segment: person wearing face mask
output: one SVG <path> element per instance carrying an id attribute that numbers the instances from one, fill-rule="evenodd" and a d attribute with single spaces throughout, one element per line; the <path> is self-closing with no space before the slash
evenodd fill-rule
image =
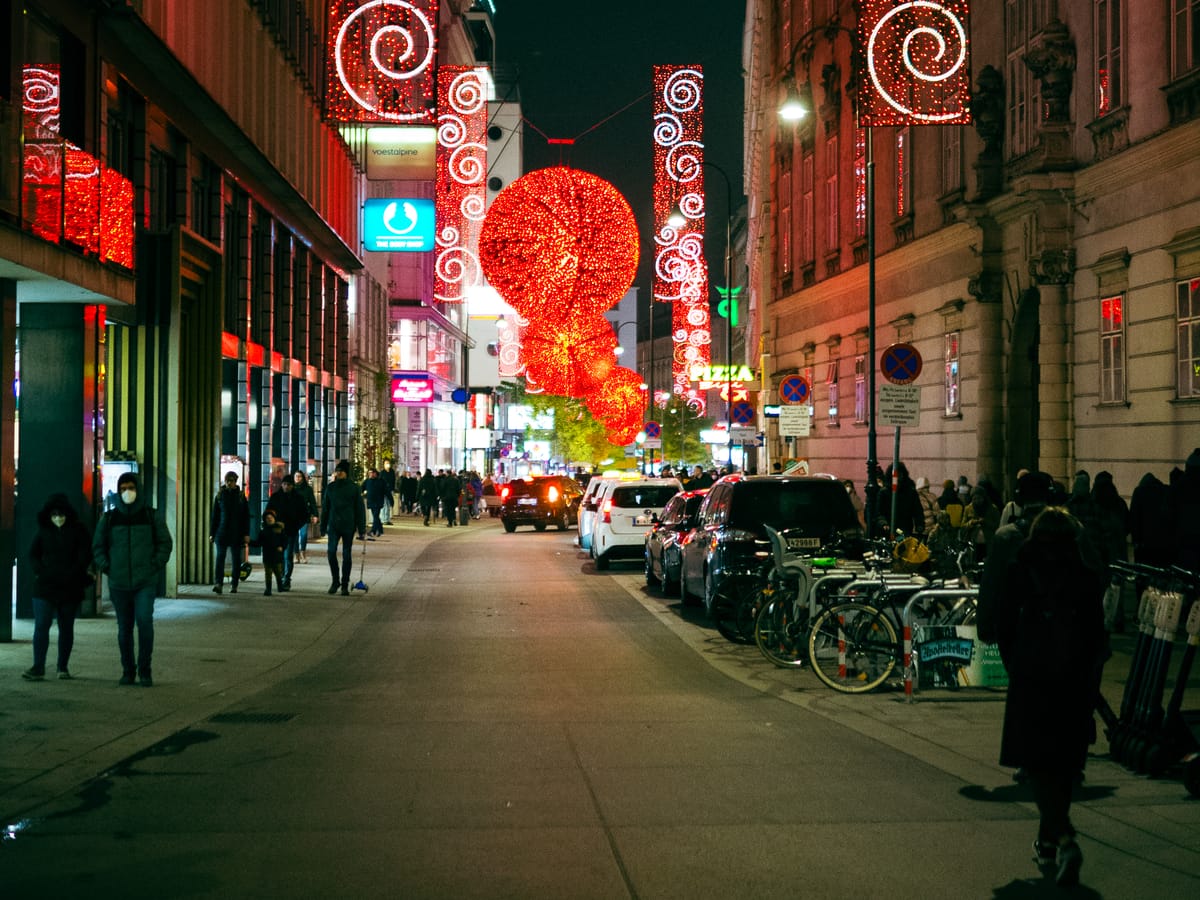
<path id="1" fill-rule="evenodd" d="M 93 580 L 88 570 L 92 560 L 91 538 L 65 494 L 57 493 L 49 498 L 38 514 L 38 528 L 30 549 L 30 559 L 35 578 L 33 598 L 34 617 L 33 650 L 33 666 L 21 674 L 25 680 L 40 681 L 44 680 L 51 622 L 58 619 L 57 678 L 71 679 L 68 666 L 74 640 L 74 623 L 82 600 L 84 587 Z"/>
<path id="2" fill-rule="evenodd" d="M 154 640 L 153 614 L 155 597 L 159 580 L 172 551 L 173 541 L 165 523 L 141 495 L 139 479 L 135 473 L 126 472 L 118 479 L 118 493 L 116 503 L 103 514 L 97 526 L 92 548 L 96 568 L 108 577 L 109 599 L 116 613 L 118 628 L 118 644 L 123 672 L 119 685 L 133 685 L 138 680 L 145 688 L 153 685 L 151 664 Z M 138 633 L 137 653 L 135 661 L 133 630 L 136 623 Z"/>

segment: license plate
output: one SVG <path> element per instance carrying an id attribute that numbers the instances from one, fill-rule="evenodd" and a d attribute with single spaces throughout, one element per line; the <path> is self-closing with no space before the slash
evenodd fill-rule
<path id="1" fill-rule="evenodd" d="M 797 538 L 793 537 L 787 539 L 787 546 L 789 550 L 816 549 L 821 546 L 820 538 L 811 537 L 809 538 Z"/>
<path id="2" fill-rule="evenodd" d="M 536 506 L 537 502 L 537 498 L 531 498 L 518 498 L 517 503 L 518 506 Z"/>
<path id="3" fill-rule="evenodd" d="M 652 523 L 652 515 L 638 515 L 633 520 L 635 526 L 646 526 Z"/>

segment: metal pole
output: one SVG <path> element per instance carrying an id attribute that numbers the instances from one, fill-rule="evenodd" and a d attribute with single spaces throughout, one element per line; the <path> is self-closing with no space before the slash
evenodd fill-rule
<path id="1" fill-rule="evenodd" d="M 876 384 L 876 297 L 875 206 L 875 170 L 872 127 L 868 125 L 865 130 L 866 152 L 866 171 L 865 175 L 868 266 L 868 348 L 867 371 L 867 419 L 868 423 L 865 498 L 866 530 L 868 537 L 874 537 L 878 490 L 875 479 L 875 472 L 877 468 L 877 440 L 875 406 Z"/>
<path id="2" fill-rule="evenodd" d="M 732 360 L 733 292 L 731 282 L 731 224 L 732 218 L 731 201 L 732 197 L 730 184 L 726 176 L 727 198 L 725 270 L 724 274 L 726 295 L 726 362 L 727 366 L 726 379 L 727 394 L 726 401 L 728 449 L 727 462 L 729 471 L 733 472 L 732 455 L 733 446 L 732 425 Z"/>

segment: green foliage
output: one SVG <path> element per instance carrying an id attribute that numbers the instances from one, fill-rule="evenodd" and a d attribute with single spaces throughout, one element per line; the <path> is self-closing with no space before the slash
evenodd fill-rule
<path id="1" fill-rule="evenodd" d="M 546 394 L 530 394 L 525 391 L 523 382 L 504 382 L 503 389 L 510 403 L 528 405 L 536 414 L 553 413 L 555 426 L 551 430 L 527 429 L 526 439 L 549 441 L 553 448 L 553 456 L 565 462 L 597 465 L 600 461 L 613 455 L 616 448 L 607 440 L 605 427 L 591 415 L 582 399 Z"/>
<path id="2" fill-rule="evenodd" d="M 654 410 L 654 417 L 661 425 L 662 449 L 655 454 L 659 458 L 676 464 L 681 463 L 709 465 L 711 458 L 710 448 L 700 440 L 700 431 L 712 428 L 712 420 L 698 414 L 678 395 L 672 394 L 665 406 Z"/>

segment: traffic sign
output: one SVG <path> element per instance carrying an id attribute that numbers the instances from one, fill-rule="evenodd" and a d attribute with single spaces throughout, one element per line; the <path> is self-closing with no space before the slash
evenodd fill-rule
<path id="1" fill-rule="evenodd" d="M 803 437 L 809 435 L 811 423 L 807 407 L 794 405 L 781 407 L 778 422 L 780 435 L 786 437 Z"/>
<path id="2" fill-rule="evenodd" d="M 879 424 L 887 426 L 908 427 L 919 427 L 920 409 L 920 385 L 880 385 L 878 404 Z"/>
<path id="3" fill-rule="evenodd" d="M 730 417 L 733 425 L 747 426 L 754 424 L 755 412 L 753 405 L 746 401 L 739 401 L 733 403 L 730 409 Z"/>
<path id="4" fill-rule="evenodd" d="M 655 421 L 649 421 L 645 423 L 644 430 L 645 434 L 648 439 L 656 439 L 661 438 L 661 424 Z"/>
<path id="5" fill-rule="evenodd" d="M 880 371 L 884 378 L 892 384 L 902 385 L 909 384 L 917 379 L 922 370 L 922 358 L 920 352 L 910 343 L 895 343 L 886 348 L 881 355 L 880 362 Z"/>
<path id="6" fill-rule="evenodd" d="M 785 404 L 807 404 L 810 393 L 809 383 L 801 375 L 789 375 L 780 382 L 780 399 Z"/>

